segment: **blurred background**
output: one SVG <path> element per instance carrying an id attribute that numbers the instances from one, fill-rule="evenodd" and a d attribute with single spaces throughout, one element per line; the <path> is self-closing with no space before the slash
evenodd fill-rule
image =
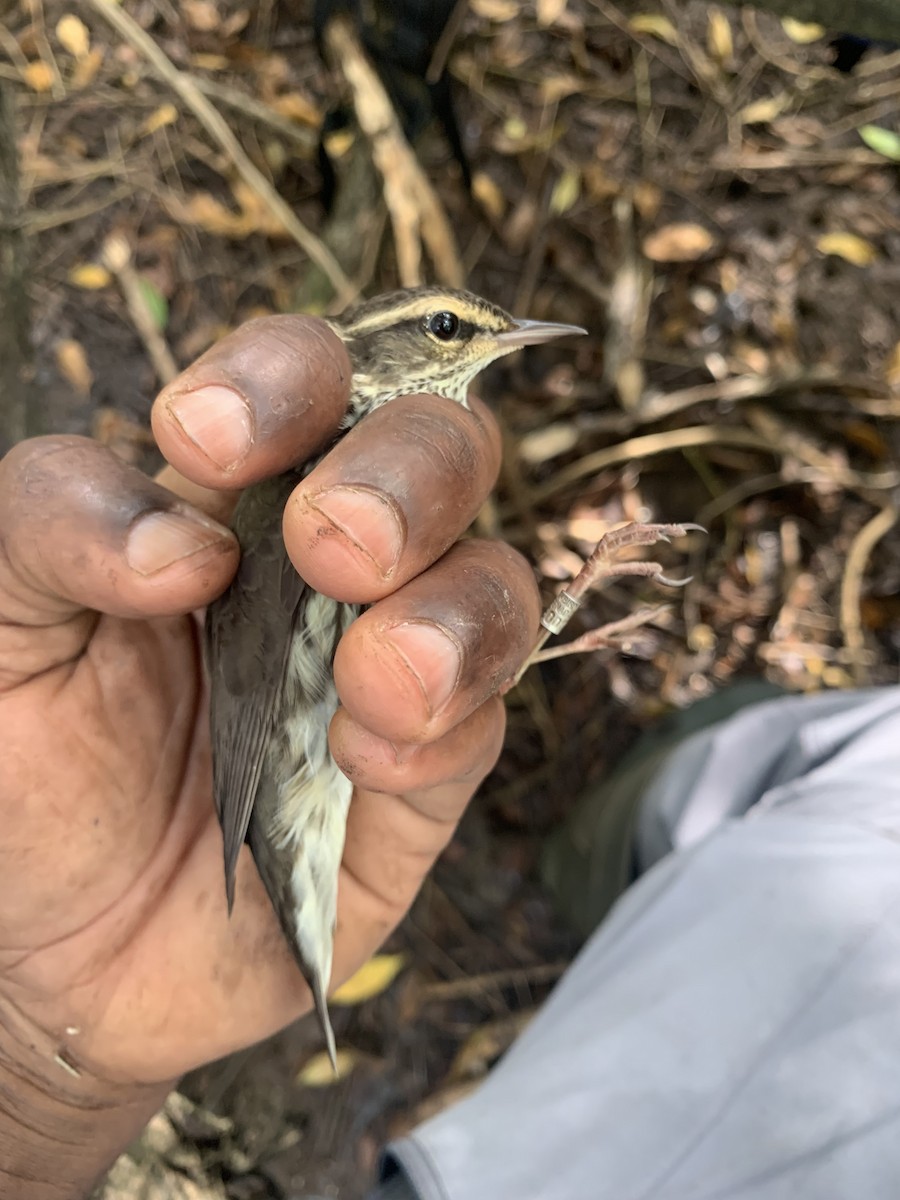
<path id="1" fill-rule="evenodd" d="M 479 532 L 507 539 L 531 559 L 548 600 L 608 529 L 629 520 L 698 522 L 709 530 L 653 551 L 669 575 L 693 577 L 680 592 L 627 578 L 592 596 L 567 637 L 621 618 L 643 603 L 669 606 L 620 650 L 562 658 L 532 671 L 510 697 L 507 749 L 403 927 L 334 1011 L 342 1078 L 335 1082 L 305 1021 L 269 1043 L 191 1077 L 108 1181 L 105 1199 L 361 1197 L 382 1143 L 474 1087 L 538 1008 L 578 946 L 578 934 L 541 879 L 541 850 L 575 805 L 654 721 L 742 679 L 800 692 L 897 681 L 900 640 L 900 454 L 900 63 L 898 19 L 879 4 L 775 3 L 780 13 L 697 2 L 573 0 L 366 3 L 218 0 L 29 0 L 0 7 L 0 444 L 46 430 L 90 433 L 149 471 L 159 466 L 147 416 L 158 387 L 240 321 L 271 311 L 335 312 L 356 297 L 423 281 L 465 285 L 519 315 L 583 324 L 590 337 L 506 359 L 479 383 L 505 431 L 501 484 L 478 521 Z"/>

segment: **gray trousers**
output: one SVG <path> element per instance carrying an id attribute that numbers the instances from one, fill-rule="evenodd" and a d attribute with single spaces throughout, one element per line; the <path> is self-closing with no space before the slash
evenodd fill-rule
<path id="1" fill-rule="evenodd" d="M 384 1179 L 405 1177 L 420 1200 L 900 1200 L 900 688 L 771 701 L 751 708 L 680 745 L 644 794 L 633 837 L 641 876 L 617 902 L 531 1025 L 478 1091 L 388 1149 Z"/>

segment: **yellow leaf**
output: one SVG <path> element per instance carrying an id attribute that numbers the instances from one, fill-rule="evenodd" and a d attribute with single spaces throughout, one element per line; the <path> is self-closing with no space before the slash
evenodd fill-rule
<path id="1" fill-rule="evenodd" d="M 734 49 L 730 22 L 725 14 L 717 9 L 711 9 L 708 15 L 707 45 L 711 57 L 721 65 L 726 64 L 732 60 Z"/>
<path id="2" fill-rule="evenodd" d="M 174 104 L 167 102 L 158 107 L 142 124 L 140 131 L 144 136 L 149 135 L 160 129 L 175 123 L 179 114 Z"/>
<path id="3" fill-rule="evenodd" d="M 785 91 L 775 96 L 763 98 L 748 105 L 740 111 L 739 116 L 743 124 L 762 124 L 770 122 L 782 114 L 791 102 L 791 98 Z"/>
<path id="4" fill-rule="evenodd" d="M 567 168 L 561 175 L 554 186 L 549 203 L 550 212 L 559 216 L 571 209 L 578 199 L 581 193 L 581 172 L 575 168 Z"/>
<path id="5" fill-rule="evenodd" d="M 93 47 L 86 55 L 77 59 L 71 80 L 72 86 L 77 89 L 85 88 L 93 82 L 103 62 L 105 52 L 103 47 Z"/>
<path id="6" fill-rule="evenodd" d="M 506 198 L 502 190 L 496 182 L 484 171 L 477 171 L 472 178 L 472 194 L 475 199 L 492 219 L 499 220 L 504 216 L 507 207 Z"/>
<path id="7" fill-rule="evenodd" d="M 870 265 L 877 259 L 877 252 L 872 243 L 863 238 L 851 233 L 836 232 L 822 235 L 817 241 L 816 248 L 823 254 L 837 256 L 854 265 L 862 267 Z"/>
<path id="8" fill-rule="evenodd" d="M 281 95 L 271 101 L 271 107 L 275 112 L 289 120 L 312 127 L 317 128 L 322 124 L 323 116 L 321 109 L 307 97 L 297 92 L 289 92 Z"/>
<path id="9" fill-rule="evenodd" d="M 823 26 L 813 23 L 802 22 L 793 18 L 787 17 L 782 19 L 781 24 L 786 35 L 796 44 L 805 45 L 819 40 L 825 36 L 826 31 Z"/>
<path id="10" fill-rule="evenodd" d="M 111 283 L 111 276 L 108 270 L 99 264 L 93 263 L 82 263 L 71 268 L 68 275 L 69 282 L 75 286 L 87 290 L 97 290 L 107 286 Z"/>
<path id="11" fill-rule="evenodd" d="M 54 348 L 55 360 L 60 373 L 77 393 L 85 398 L 89 396 L 94 377 L 88 362 L 87 356 L 82 344 L 74 339 L 61 339 Z"/>
<path id="12" fill-rule="evenodd" d="M 485 19 L 498 22 L 510 20 L 516 16 L 520 6 L 513 0 L 471 0 L 471 7 L 476 14 Z"/>
<path id="13" fill-rule="evenodd" d="M 228 59 L 222 55 L 211 53 L 197 53 L 191 56 L 191 63 L 195 68 L 212 72 L 220 72 L 229 69 L 232 65 Z"/>
<path id="14" fill-rule="evenodd" d="M 690 223 L 674 223 L 662 227 L 647 236 L 643 244 L 643 252 L 648 259 L 659 262 L 692 262 L 702 257 L 712 249 L 715 241 L 712 234 L 702 226 Z"/>
<path id="15" fill-rule="evenodd" d="M 218 28 L 221 20 L 217 5 L 210 0 L 181 0 L 180 7 L 190 27 L 199 32 L 212 32 Z"/>
<path id="16" fill-rule="evenodd" d="M 539 26 L 548 27 L 556 23 L 566 10 L 567 0 L 537 0 L 536 7 L 536 13 Z"/>
<path id="17" fill-rule="evenodd" d="M 49 65 L 41 61 L 35 61 L 26 65 L 21 72 L 25 82 L 33 91 L 41 93 L 48 92 L 52 89 L 54 82 L 54 75 Z"/>
<path id="18" fill-rule="evenodd" d="M 629 19 L 628 24 L 629 29 L 634 33 L 651 35 L 673 46 L 677 46 L 679 41 L 678 33 L 669 18 L 661 14 L 638 14 Z"/>
<path id="19" fill-rule="evenodd" d="M 390 986 L 406 963 L 406 957 L 402 954 L 386 954 L 375 956 L 363 965 L 354 975 L 329 997 L 329 1003 L 338 1006 L 352 1006 L 357 1005 L 382 993 Z"/>
<path id="20" fill-rule="evenodd" d="M 81 58 L 88 54 L 90 47 L 90 35 L 88 29 L 80 19 L 73 14 L 66 14 L 60 18 L 55 28 L 56 35 L 61 45 L 76 58 Z"/>
<path id="21" fill-rule="evenodd" d="M 336 1052 L 337 1070 L 335 1071 L 326 1052 L 320 1052 L 310 1058 L 296 1076 L 297 1083 L 310 1088 L 329 1087 L 347 1077 L 361 1059 L 361 1055 L 352 1049 L 338 1048 Z"/>

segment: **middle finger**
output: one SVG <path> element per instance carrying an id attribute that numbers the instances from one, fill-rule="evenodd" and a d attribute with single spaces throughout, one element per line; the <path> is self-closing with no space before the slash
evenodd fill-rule
<path id="1" fill-rule="evenodd" d="M 320 592 L 345 602 L 370 603 L 389 595 L 440 557 L 468 527 L 487 497 L 499 469 L 500 439 L 496 423 L 482 404 L 473 399 L 471 410 L 450 400 L 432 395 L 401 396 L 370 414 L 340 441 L 294 492 L 285 512 L 284 535 L 288 552 L 303 578 Z"/>

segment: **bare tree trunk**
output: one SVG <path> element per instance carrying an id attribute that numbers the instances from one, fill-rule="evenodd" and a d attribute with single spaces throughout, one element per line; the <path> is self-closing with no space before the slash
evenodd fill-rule
<path id="1" fill-rule="evenodd" d="M 32 432 L 34 408 L 31 403 L 32 371 L 28 298 L 26 284 L 26 241 L 22 227 L 15 128 L 15 103 L 12 83 L 0 77 L 0 454 Z"/>

